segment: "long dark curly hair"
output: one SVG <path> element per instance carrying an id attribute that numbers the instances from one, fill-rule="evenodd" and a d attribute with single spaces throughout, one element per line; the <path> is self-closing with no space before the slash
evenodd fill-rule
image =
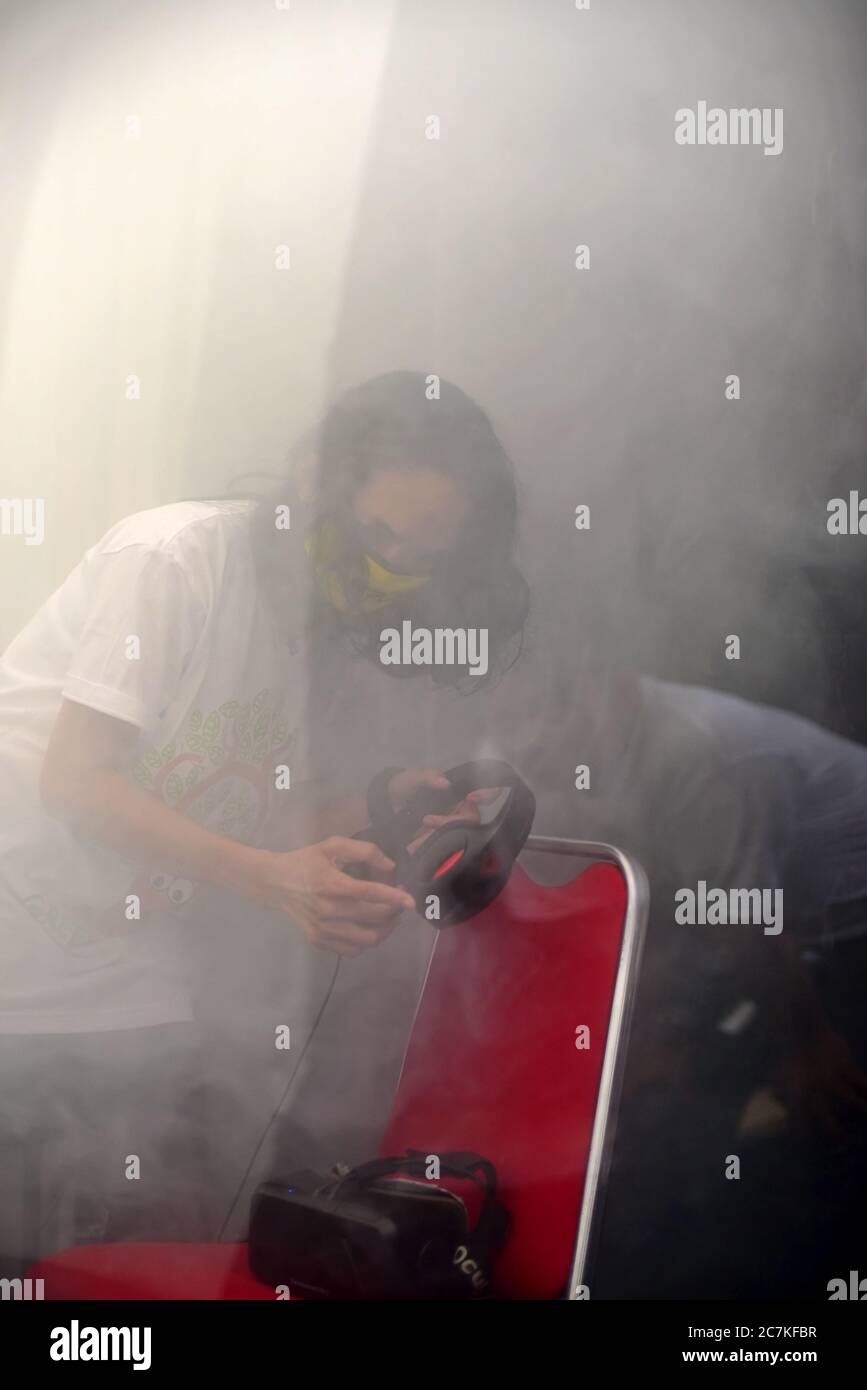
<path id="1" fill-rule="evenodd" d="M 315 641 L 339 640 L 358 656 L 379 660 L 381 629 L 409 619 L 417 628 L 484 628 L 488 630 L 488 677 L 471 677 L 466 667 L 382 666 L 382 670 L 395 676 L 429 675 L 434 682 L 473 691 L 488 683 L 517 659 L 529 608 L 529 588 L 514 559 L 517 534 L 517 492 L 513 467 L 485 412 L 458 387 L 442 379 L 437 400 L 426 397 L 426 376 L 412 371 L 395 371 L 375 377 L 343 393 L 327 411 L 319 426 L 294 447 L 290 461 L 307 451 L 313 460 L 313 500 L 302 505 L 292 478 L 285 478 L 261 496 L 251 521 L 255 557 L 262 583 L 269 588 L 288 577 L 286 534 L 275 526 L 275 507 L 292 506 L 293 594 L 307 604 L 307 629 Z M 364 573 L 364 553 L 354 539 L 352 507 L 355 496 L 373 474 L 382 469 L 431 469 L 452 479 L 470 505 L 456 545 L 422 588 L 390 598 L 387 607 L 369 613 L 356 601 L 339 611 L 310 582 L 311 564 L 297 541 L 316 534 L 326 521 L 342 537 L 334 567 L 346 595 L 358 594 Z"/>

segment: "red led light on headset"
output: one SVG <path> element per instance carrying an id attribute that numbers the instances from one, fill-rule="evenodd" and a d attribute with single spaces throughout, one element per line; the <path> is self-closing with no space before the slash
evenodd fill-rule
<path id="1" fill-rule="evenodd" d="M 448 871 L 448 870 L 464 856 L 464 849 L 459 849 L 449 856 L 439 867 L 432 876 L 434 879 L 438 878 Z"/>

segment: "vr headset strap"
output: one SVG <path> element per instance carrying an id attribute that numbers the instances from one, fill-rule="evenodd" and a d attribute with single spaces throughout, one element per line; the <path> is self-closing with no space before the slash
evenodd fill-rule
<path id="1" fill-rule="evenodd" d="M 423 1151 L 409 1149 L 405 1155 L 370 1160 L 352 1169 L 340 1179 L 340 1184 L 366 1183 L 399 1172 L 426 1174 L 429 1155 Z M 471 1180 L 481 1187 L 487 1196 L 493 1196 L 496 1188 L 496 1171 L 493 1164 L 482 1156 L 472 1151 L 450 1151 L 437 1156 L 441 1172 L 449 1176 Z M 476 1170 L 482 1170 L 485 1179 L 480 1179 Z"/>
<path id="2" fill-rule="evenodd" d="M 489 1281 L 489 1263 L 491 1255 L 508 1233 L 510 1222 L 509 1212 L 496 1198 L 496 1169 L 492 1163 L 474 1151 L 451 1151 L 438 1155 L 440 1174 L 473 1181 L 482 1189 L 484 1196 L 481 1210 L 476 1224 L 463 1240 L 468 1256 L 474 1259 Z M 429 1156 L 425 1151 L 408 1149 L 406 1155 L 371 1160 L 352 1169 L 339 1180 L 338 1189 L 356 1186 L 362 1187 L 378 1178 L 390 1176 L 400 1172 L 426 1175 Z"/>

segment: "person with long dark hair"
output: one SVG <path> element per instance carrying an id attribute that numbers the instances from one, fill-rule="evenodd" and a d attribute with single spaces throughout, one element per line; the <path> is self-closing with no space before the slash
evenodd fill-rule
<path id="1" fill-rule="evenodd" d="M 283 815 L 301 784 L 315 776 L 308 727 L 319 659 L 330 650 L 378 663 L 377 635 L 386 623 L 487 628 L 492 674 L 519 647 L 528 591 L 513 559 L 517 506 L 511 465 L 484 412 L 459 389 L 444 381 L 432 400 L 421 375 L 397 371 L 357 386 L 330 407 L 314 440 L 313 464 L 258 497 L 175 503 L 128 517 L 109 529 L 9 646 L 0 663 L 0 758 L 5 799 L 0 830 L 0 1065 L 7 1103 L 0 1125 L 0 1161 L 6 1209 L 39 1180 L 36 1161 L 51 1137 L 79 1134 L 79 1181 L 88 1186 L 88 1220 L 72 1223 L 78 1237 L 105 1234 L 106 1192 L 132 1189 L 122 1156 L 139 1153 L 149 1126 L 143 1107 L 176 1114 L 187 1082 L 181 1062 L 193 1022 L 179 926 L 213 890 L 279 913 L 316 948 L 350 957 L 381 943 L 413 900 L 389 879 L 394 865 L 374 846 L 346 837 L 365 823 L 364 789 L 331 813 L 298 796 L 304 816 Z M 394 775 L 386 790 L 396 810 L 419 785 L 445 785 L 436 769 L 412 768 Z M 459 666 L 408 672 L 475 687 L 473 673 Z M 37 1237 L 0 1232 L 0 1258 L 32 1248 Z M 374 876 L 363 881 L 344 870 L 361 864 Z M 123 1125 L 136 1110 L 136 1142 Z M 188 1201 L 184 1190 L 167 1224 Z"/>

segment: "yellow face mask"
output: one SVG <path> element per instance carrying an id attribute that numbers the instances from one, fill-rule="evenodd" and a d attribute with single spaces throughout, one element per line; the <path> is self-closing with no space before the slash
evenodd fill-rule
<path id="1" fill-rule="evenodd" d="M 338 610 L 345 611 L 349 604 L 343 581 L 334 562 L 341 552 L 340 534 L 333 523 L 325 521 L 316 533 L 308 537 L 305 544 L 324 595 Z M 429 582 L 428 576 L 411 576 L 391 571 L 371 555 L 363 554 L 363 560 L 366 571 L 364 592 L 361 598 L 362 611 L 370 612 L 387 604 L 399 595 L 416 590 Z"/>

